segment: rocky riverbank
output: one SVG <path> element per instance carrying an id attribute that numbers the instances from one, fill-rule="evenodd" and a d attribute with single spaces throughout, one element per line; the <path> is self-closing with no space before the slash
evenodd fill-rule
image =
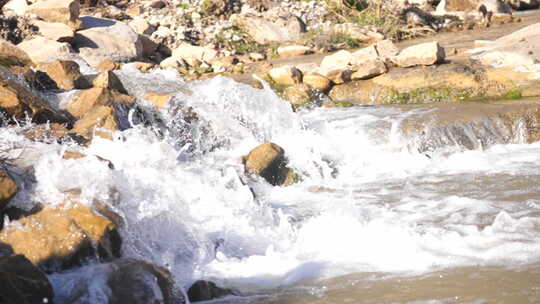
<path id="1" fill-rule="evenodd" d="M 164 68 L 179 73 L 187 81 L 226 75 L 262 89 L 267 84 L 295 109 L 315 107 L 348 107 L 356 105 L 428 103 L 445 102 L 437 111 L 464 111 L 477 113 L 463 118 L 469 122 L 496 117 L 506 124 L 501 132 L 514 139 L 517 121 L 524 123 L 528 141 L 539 140 L 540 108 L 538 102 L 520 99 L 539 96 L 540 60 L 540 23 L 525 24 L 518 31 L 491 41 L 476 39 L 474 48 L 460 49 L 445 46 L 435 33 L 492 27 L 509 22 L 519 24 L 520 18 L 512 15 L 513 10 L 537 8 L 540 4 L 534 1 L 390 1 L 375 4 L 356 1 L 151 0 L 147 1 L 10 0 L 0 2 L 0 128 L 14 132 L 28 143 L 45 146 L 59 143 L 67 147 L 61 152 L 64 160 L 92 159 L 96 165 L 114 171 L 115 163 L 86 151 L 95 140 L 112 139 L 116 132 L 128 130 L 138 123 L 159 126 L 163 125 L 161 113 L 176 101 L 176 93 L 191 94 L 180 84 L 162 90 L 138 92 L 127 84 L 119 71 L 122 67 L 144 75 Z M 0 213 L 2 217 L 0 236 L 0 283 L 10 288 L 0 290 L 0 303 L 52 303 L 54 292 L 48 278 L 84 266 L 86 277 L 57 279 L 74 288 L 72 294 L 55 299 L 61 303 L 79 303 L 93 296 L 89 278 L 96 275 L 107 284 L 107 303 L 181 303 L 188 297 L 194 302 L 237 293 L 207 281 L 197 281 L 184 293 L 178 289 L 167 266 L 124 257 L 119 229 L 125 224 L 114 208 L 116 192 L 106 193 L 114 203 L 106 204 L 98 200 L 86 202 L 78 189 L 67 189 L 57 201 L 35 202 L 23 192 L 31 187 L 29 180 L 36 179 L 31 150 L 0 142 Z M 286 152 L 276 144 L 266 143 L 254 148 L 242 160 L 246 177 L 261 177 L 274 187 L 296 183 L 300 178 L 287 164 Z M 189 107 L 179 107 L 174 116 L 185 130 L 197 128 L 204 135 L 210 132 L 204 117 Z M 421 133 L 420 120 L 404 122 L 403 131 Z M 427 35 L 429 41 L 408 41 L 405 47 L 397 41 Z M 478 115 L 484 105 L 475 103 L 502 100 L 501 104 L 485 104 L 486 115 Z M 441 114 L 441 127 L 454 124 L 453 120 Z M 197 138 L 190 133 L 184 143 L 197 146 Z M 11 203 L 15 198 L 19 201 L 29 200 L 27 209 Z"/>

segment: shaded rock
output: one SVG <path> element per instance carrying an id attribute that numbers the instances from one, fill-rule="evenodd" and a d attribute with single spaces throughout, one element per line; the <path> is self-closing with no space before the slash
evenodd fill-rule
<path id="1" fill-rule="evenodd" d="M 445 50 L 441 47 L 437 41 L 432 42 L 424 43 L 409 47 L 404 49 L 396 56 L 391 59 L 397 65 L 401 67 L 410 67 L 420 65 L 431 65 L 442 62 L 445 58 Z"/>
<path id="2" fill-rule="evenodd" d="M 115 227 L 109 220 L 96 214 L 86 206 L 71 202 L 67 202 L 63 206 L 52 208 L 45 208 L 36 213 L 18 220 L 18 224 L 5 227 L 0 233 L 0 241 L 10 245 L 16 254 L 23 254 L 33 263 L 49 270 L 58 269 L 64 269 L 74 265 L 78 265 L 86 259 L 99 257 L 107 259 L 119 256 L 120 239 Z"/>
<path id="3" fill-rule="evenodd" d="M 109 19 L 89 17 L 81 17 L 84 30 L 78 31 L 75 36 L 73 43 L 74 47 L 78 50 L 81 57 L 92 66 L 98 66 L 102 61 L 106 59 L 117 62 L 125 62 L 135 60 L 143 55 L 143 45 L 139 35 L 128 25 L 118 21 Z"/>
<path id="4" fill-rule="evenodd" d="M 198 280 L 188 289 L 187 294 L 190 302 L 207 301 L 229 295 L 234 295 L 233 291 L 229 289 L 220 288 L 214 283 L 210 281 L 202 280 Z"/>
<path id="5" fill-rule="evenodd" d="M 274 68 L 268 71 L 269 76 L 276 84 L 283 85 L 288 85 L 288 86 L 301 83 L 302 81 L 302 73 L 296 68 L 292 66 L 281 66 L 283 67 Z"/>
<path id="6" fill-rule="evenodd" d="M 32 65 L 32 62 L 28 54 L 8 41 L 0 39 L 0 62 L 5 66 L 17 65 L 18 66 L 25 66 Z"/>
<path id="7" fill-rule="evenodd" d="M 518 10 L 525 10 L 536 9 L 540 7 L 540 2 L 537 0 L 509 0 L 508 3 L 513 9 Z"/>
<path id="8" fill-rule="evenodd" d="M 274 42 L 282 42 L 299 40 L 305 31 L 306 26 L 298 17 L 291 15 L 285 18 L 279 18 L 274 22 L 265 19 L 260 17 L 245 15 L 232 15 L 230 21 L 238 26 L 246 30 L 251 37 L 259 44 L 266 44 Z"/>
<path id="9" fill-rule="evenodd" d="M 290 170 L 286 166 L 285 152 L 281 147 L 273 143 L 269 142 L 260 145 L 249 152 L 249 154 L 243 158 L 246 172 L 251 174 L 255 174 L 261 176 L 269 183 L 275 186 L 278 185 L 283 185 L 287 179 Z"/>
<path id="10" fill-rule="evenodd" d="M 93 86 L 96 88 L 102 88 L 111 90 L 115 90 L 123 94 L 127 94 L 127 92 L 120 80 L 113 71 L 106 71 L 101 73 L 92 81 Z"/>
<path id="11" fill-rule="evenodd" d="M 148 36 L 144 35 L 139 35 L 139 39 L 141 43 L 142 47 L 142 54 L 141 52 L 142 57 L 149 58 L 156 54 L 155 53 L 159 46 L 158 44 L 151 40 Z"/>
<path id="12" fill-rule="evenodd" d="M 32 121 L 36 123 L 54 122 L 59 123 L 67 123 L 70 121 L 64 115 L 51 108 L 50 106 L 38 97 L 34 95 L 30 89 L 15 81 L 6 77 L 0 73 L 0 108 L 10 117 L 21 120 L 25 118 L 27 114 L 32 120 Z M 1 67 L 0 72 L 3 72 Z"/>
<path id="13" fill-rule="evenodd" d="M 303 74 L 303 83 L 309 85 L 311 88 L 316 89 L 322 92 L 327 92 L 330 88 L 332 86 L 332 82 L 327 78 L 321 75 L 313 73 Z"/>
<path id="14" fill-rule="evenodd" d="M 9 17 L 0 15 L 0 38 L 4 39 L 14 44 L 18 44 L 24 40 L 29 39 L 34 36 L 37 32 L 36 28 L 32 25 L 28 17 L 13 16 Z"/>
<path id="15" fill-rule="evenodd" d="M 16 194 L 18 190 L 18 187 L 14 180 L 9 176 L 6 170 L 0 167 L 0 211 L 6 207 L 9 202 Z"/>
<path id="16" fill-rule="evenodd" d="M 95 106 L 85 113 L 75 124 L 71 131 L 85 138 L 90 139 L 94 136 L 94 134 L 100 137 L 109 139 L 112 138 L 112 132 L 119 130 L 119 125 L 117 119 L 116 110 L 111 106 Z"/>
<path id="17" fill-rule="evenodd" d="M 2 286 L 0 289 L 0 302 L 4 304 L 24 304 L 47 303 L 51 303 L 54 295 L 52 287 L 46 275 L 22 255 L 12 255 L 0 256 L 0 282 L 2 282 Z"/>
<path id="18" fill-rule="evenodd" d="M 312 49 L 309 47 L 301 45 L 290 45 L 288 46 L 284 46 L 278 47 L 277 52 L 279 56 L 283 58 L 294 57 L 303 55 L 308 54 L 312 52 Z"/>
<path id="19" fill-rule="evenodd" d="M 37 20 L 32 23 L 37 27 L 40 34 L 44 37 L 48 39 L 60 42 L 71 42 L 74 37 L 74 32 L 72 28 L 62 23 L 58 23 L 46 22 Z"/>
<path id="20" fill-rule="evenodd" d="M 291 103 L 292 105 L 297 106 L 303 105 L 309 103 L 314 97 L 313 93 L 310 87 L 306 84 L 296 84 L 286 88 L 283 95 L 285 99 Z"/>
<path id="21" fill-rule="evenodd" d="M 60 42 L 42 37 L 36 37 L 36 38 L 29 40 L 24 41 L 16 46 L 27 53 L 33 62 L 38 63 L 47 62 L 53 59 L 65 57 L 71 53 L 71 48 L 68 43 Z"/>
<path id="22" fill-rule="evenodd" d="M 80 71 L 79 66 L 76 62 L 67 60 L 57 60 L 52 62 L 41 64 L 38 67 L 38 69 L 46 73 L 56 84 L 60 88 L 64 90 L 71 90 L 75 88 L 80 89 L 86 89 L 92 86 L 90 84 L 83 76 Z"/>
<path id="23" fill-rule="evenodd" d="M 174 49 L 172 53 L 172 57 L 178 61 L 182 60 L 186 62 L 191 66 L 198 66 L 197 62 L 211 62 L 217 55 L 217 51 L 207 47 L 195 46 L 185 43 Z"/>
<path id="24" fill-rule="evenodd" d="M 43 1 L 38 1 L 28 7 L 26 12 L 30 14 L 34 14 L 43 20 L 49 22 L 58 22 L 66 24 L 74 29 L 78 29 L 80 27 L 81 23 L 79 19 L 80 5 L 79 0 L 45 0 Z"/>

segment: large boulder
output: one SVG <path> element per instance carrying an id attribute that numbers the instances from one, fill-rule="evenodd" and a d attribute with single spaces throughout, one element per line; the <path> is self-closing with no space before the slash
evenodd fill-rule
<path id="1" fill-rule="evenodd" d="M 121 304 L 125 303 L 136 304 L 161 304 L 184 303 L 184 299 L 180 296 L 175 296 L 173 292 L 173 283 L 171 275 L 166 269 L 143 261 L 131 259 L 119 259 L 109 263 L 90 265 L 62 273 L 53 274 L 49 277 L 56 290 L 55 303 L 81 303 L 104 304 Z"/>
<path id="2" fill-rule="evenodd" d="M 292 183 L 292 172 L 286 165 L 285 150 L 274 143 L 268 142 L 258 146 L 249 152 L 247 156 L 243 158 L 246 172 L 250 174 L 255 174 L 261 176 L 269 183 L 275 186 L 278 185 L 286 185 Z"/>
<path id="3" fill-rule="evenodd" d="M 309 86 L 314 89 L 318 90 L 322 92 L 326 92 L 331 88 L 332 84 L 332 82 L 327 78 L 319 74 L 313 73 L 308 73 L 303 75 L 303 83 Z"/>
<path id="4" fill-rule="evenodd" d="M 55 110 L 39 97 L 33 94 L 33 92 L 27 87 L 9 77 L 9 73 L 5 72 L 5 69 L 0 68 L 0 108 L 10 117 L 21 120 L 26 118 L 27 115 L 31 117 L 33 122 L 40 123 L 52 122 L 61 123 L 67 123 L 70 121 L 64 115 Z"/>
<path id="5" fill-rule="evenodd" d="M 92 66 L 97 67 L 102 61 L 106 59 L 117 62 L 126 62 L 135 60 L 143 55 L 143 44 L 138 34 L 128 25 L 122 22 L 110 19 L 98 18 L 86 16 L 81 18 L 83 25 L 83 30 L 77 32 L 73 41 L 73 45 L 83 59 Z"/>
<path id="6" fill-rule="evenodd" d="M 290 102 L 294 106 L 299 106 L 304 105 L 308 103 L 314 99 L 314 95 L 311 87 L 306 84 L 302 83 L 303 84 L 298 84 L 289 86 L 284 90 L 283 94 L 283 98 Z"/>
<path id="7" fill-rule="evenodd" d="M 40 34 L 44 37 L 48 39 L 60 42 L 71 42 L 74 37 L 74 30 L 70 27 L 63 23 L 55 22 L 48 22 L 37 20 L 33 21 L 33 25 L 37 27 Z"/>
<path id="8" fill-rule="evenodd" d="M 444 61 L 445 57 L 445 52 L 443 47 L 439 45 L 438 41 L 434 41 L 411 46 L 404 49 L 396 56 L 392 58 L 393 62 L 400 67 L 409 67 L 421 65 L 432 65 Z"/>
<path id="9" fill-rule="evenodd" d="M 72 115 L 77 118 L 81 118 L 93 108 L 99 106 L 109 106 L 114 104 L 112 103 L 118 103 L 131 104 L 135 101 L 132 97 L 122 94 L 115 90 L 112 90 L 107 87 L 95 87 L 90 89 L 80 91 L 73 99 L 71 102 L 66 105 L 66 110 Z M 103 73 L 109 73 L 108 71 Z"/>
<path id="10" fill-rule="evenodd" d="M 100 257 L 107 259 L 119 256 L 120 242 L 119 235 L 114 225 L 110 220 L 95 213 L 89 208 L 78 203 L 68 202 L 68 204 L 53 208 L 45 208 L 36 213 L 18 220 L 16 225 L 9 225 L 0 232 L 0 241 L 11 246 L 15 253 L 24 255 L 33 263 L 49 270 L 63 269 L 80 264 L 87 259 Z"/>
<path id="11" fill-rule="evenodd" d="M 209 301 L 211 300 L 229 295 L 234 295 L 234 292 L 232 290 L 219 287 L 214 283 L 210 281 L 202 280 L 198 280 L 188 289 L 187 294 L 190 302 Z"/>
<path id="12" fill-rule="evenodd" d="M 230 20 L 236 25 L 246 30 L 251 37 L 259 44 L 266 44 L 276 42 L 280 42 L 294 41 L 300 39 L 302 35 L 306 30 L 306 26 L 298 17 L 291 15 L 285 18 L 277 18 L 277 20 L 273 21 L 260 17 L 247 15 L 233 15 Z"/>
<path id="13" fill-rule="evenodd" d="M 66 90 L 79 89 L 87 89 L 90 85 L 87 80 L 80 71 L 80 67 L 76 62 L 68 60 L 57 60 L 50 62 L 38 65 L 38 69 L 46 73 L 56 84 L 58 88 Z"/>
<path id="14" fill-rule="evenodd" d="M 269 77 L 277 84 L 282 85 L 286 85 L 288 86 L 298 84 L 302 82 L 302 73 L 296 67 L 290 66 L 283 66 L 281 67 L 274 68 L 268 71 Z"/>
<path id="15" fill-rule="evenodd" d="M 0 38 L 0 62 L 4 64 L 1 65 L 8 66 L 16 65 L 19 66 L 25 66 L 32 65 L 32 61 L 26 52 L 9 42 Z"/>
<path id="16" fill-rule="evenodd" d="M 503 0 L 441 0 L 437 6 L 436 11 L 437 13 L 442 14 L 456 12 L 471 12 L 478 13 L 480 7 L 484 6 L 487 12 L 491 12 L 493 14 L 511 14 L 511 9 L 507 2 Z"/>
<path id="17" fill-rule="evenodd" d="M 14 180 L 10 177 L 4 169 L 0 167 L 0 211 L 6 207 L 10 200 L 14 197 L 18 190 L 18 187 Z"/>
<path id="18" fill-rule="evenodd" d="M 36 37 L 32 39 L 24 41 L 16 46 L 21 49 L 27 53 L 33 62 L 38 63 L 48 62 L 54 59 L 62 58 L 67 57 L 71 53 L 71 49 L 70 44 L 49 39 L 42 37 Z"/>
<path id="19" fill-rule="evenodd" d="M 196 62 L 210 62 L 218 56 L 216 51 L 212 49 L 207 47 L 195 46 L 188 44 L 184 43 L 177 47 L 172 53 L 172 57 L 179 61 L 183 60 L 192 66 L 196 66 Z"/>
<path id="20" fill-rule="evenodd" d="M 27 8 L 26 13 L 37 15 L 41 19 L 48 22 L 58 22 L 63 23 L 75 29 L 79 28 L 81 23 L 79 19 L 80 5 L 79 0 L 41 0 L 34 3 Z"/>
<path id="21" fill-rule="evenodd" d="M 30 262 L 27 258 L 22 255 L 15 255 L 5 254 L 0 257 L 0 280 L 1 284 L 0 293 L 0 303 L 7 304 L 25 304 L 48 303 L 52 303 L 54 294 L 53 289 L 46 275 L 37 267 Z"/>

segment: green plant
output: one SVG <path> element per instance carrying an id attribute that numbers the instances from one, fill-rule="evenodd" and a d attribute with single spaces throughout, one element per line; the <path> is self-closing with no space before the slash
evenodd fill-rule
<path id="1" fill-rule="evenodd" d="M 176 6 L 181 9 L 182 9 L 186 10 L 190 7 L 185 3 L 180 3 Z"/>
<path id="2" fill-rule="evenodd" d="M 351 36 L 346 33 L 342 32 L 335 32 L 330 38 L 329 43 L 336 46 L 336 48 L 340 48 L 344 47 L 351 48 L 357 48 L 361 46 L 360 42 L 356 39 L 352 38 Z"/>
<path id="3" fill-rule="evenodd" d="M 519 89 L 515 88 L 513 88 L 504 94 L 503 97 L 505 99 L 514 100 L 518 100 L 523 98 L 522 93 Z"/>

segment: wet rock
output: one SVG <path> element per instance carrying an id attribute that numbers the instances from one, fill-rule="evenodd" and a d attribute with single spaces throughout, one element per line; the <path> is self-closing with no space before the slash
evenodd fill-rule
<path id="1" fill-rule="evenodd" d="M 245 15 L 232 15 L 230 21 L 236 25 L 246 30 L 251 37 L 259 44 L 266 44 L 274 42 L 280 42 L 295 41 L 301 38 L 301 34 L 305 32 L 305 24 L 298 17 L 290 15 L 290 16 L 284 18 L 280 18 L 274 22 L 260 17 Z"/>
<path id="2" fill-rule="evenodd" d="M 66 117 L 49 106 L 41 99 L 33 94 L 29 88 L 11 79 L 6 78 L 0 74 L 0 106 L 8 116 L 20 120 L 25 119 L 27 114 L 35 123 L 55 122 L 58 123 L 66 123 L 71 122 Z"/>
<path id="3" fill-rule="evenodd" d="M 119 103 L 130 104 L 134 102 L 133 98 L 110 89 L 101 87 L 96 87 L 90 89 L 84 90 L 74 97 L 74 99 L 66 106 L 66 110 L 76 118 L 80 118 L 82 117 L 93 108 L 97 106 L 108 106 L 114 103 Z M 103 73 L 109 73 L 108 71 Z"/>
<path id="4" fill-rule="evenodd" d="M 17 46 L 28 54 L 32 61 L 36 63 L 42 63 L 50 61 L 54 59 L 61 58 L 68 56 L 71 52 L 71 48 L 68 43 L 60 42 L 42 37 L 36 37 L 36 38 L 29 40 L 24 41 Z"/>
<path id="5" fill-rule="evenodd" d="M 306 84 L 311 87 L 311 88 L 316 89 L 322 92 L 327 92 L 330 88 L 332 86 L 332 82 L 327 78 L 321 75 L 313 73 L 303 74 L 303 83 Z"/>
<path id="6" fill-rule="evenodd" d="M 279 146 L 273 143 L 269 142 L 260 145 L 252 150 L 244 158 L 245 169 L 247 173 L 254 174 L 261 176 L 269 183 L 275 186 L 285 184 L 290 173 L 290 169 L 286 167 L 285 151 Z"/>
<path id="7" fill-rule="evenodd" d="M 51 303 L 54 295 L 52 286 L 44 273 L 31 263 L 27 258 L 22 255 L 4 255 L 0 257 L 0 282 L 2 282 L 2 286 L 0 289 L 0 302 L 6 304 L 24 304 L 47 303 Z"/>
<path id="8" fill-rule="evenodd" d="M 41 19 L 48 22 L 58 22 L 63 23 L 75 29 L 79 29 L 81 23 L 79 19 L 80 5 L 79 0 L 48 0 L 44 1 L 38 1 L 28 7 L 26 13 L 37 15 Z"/>
<path id="9" fill-rule="evenodd" d="M 25 255 L 31 262 L 48 270 L 63 269 L 80 264 L 87 259 L 99 257 L 106 259 L 119 256 L 120 242 L 119 235 L 111 221 L 94 213 L 91 209 L 75 202 L 67 202 L 63 206 L 52 208 L 45 208 L 36 213 L 18 220 L 16 225 L 9 225 L 0 232 L 0 242 L 8 244 L 12 247 L 15 253 Z"/>
<path id="10" fill-rule="evenodd" d="M 202 280 L 198 280 L 188 289 L 187 294 L 190 301 L 191 302 L 207 301 L 229 295 L 234 295 L 233 291 L 229 289 L 220 288 L 214 283 L 210 281 Z"/>
<path id="11" fill-rule="evenodd" d="M 0 39 L 0 61 L 5 65 L 9 66 L 13 65 L 22 66 L 28 66 L 33 64 L 28 54 L 8 41 Z"/>
<path id="12" fill-rule="evenodd" d="M 100 137 L 109 139 L 112 138 L 112 132 L 119 130 L 119 125 L 115 108 L 111 106 L 95 106 L 85 113 L 75 124 L 71 131 L 87 139 L 93 138 L 94 134 Z"/>
<path id="13" fill-rule="evenodd" d="M 281 66 L 283 67 L 274 68 L 268 71 L 269 76 L 276 84 L 283 85 L 288 85 L 288 86 L 301 83 L 302 81 L 302 73 L 296 68 L 292 66 Z"/>
<path id="14" fill-rule="evenodd" d="M 74 37 L 74 32 L 72 28 L 62 23 L 58 23 L 46 22 L 37 20 L 32 22 L 34 26 L 36 26 L 40 34 L 44 37 L 48 39 L 60 42 L 71 42 Z"/>
<path id="15" fill-rule="evenodd" d="M 0 211 L 6 207 L 10 200 L 14 197 L 18 190 L 18 187 L 14 180 L 9 176 L 6 170 L 0 167 Z"/>
<path id="16" fill-rule="evenodd" d="M 278 47 L 277 52 L 280 57 L 285 58 L 300 56 L 308 54 L 312 52 L 311 48 L 306 46 L 298 45 L 291 45 L 287 46 L 284 46 Z"/>
<path id="17" fill-rule="evenodd" d="M 197 62 L 211 62 L 217 55 L 217 51 L 206 47 L 195 46 L 187 44 L 183 44 L 172 51 L 172 57 L 178 61 L 182 60 L 186 62 L 191 66 L 197 66 Z"/>
<path id="18" fill-rule="evenodd" d="M 33 127 L 28 131 L 23 133 L 23 136 L 33 141 L 38 141 L 49 142 L 53 139 L 58 140 L 64 138 L 68 134 L 68 130 L 64 125 L 55 123 L 50 123 L 52 124 L 37 125 Z"/>
<path id="19" fill-rule="evenodd" d="M 117 62 L 126 62 L 135 60 L 143 55 L 143 46 L 139 36 L 130 26 L 122 22 L 114 20 L 102 18 L 96 18 L 87 16 L 82 18 L 84 30 L 78 31 L 75 36 L 73 43 L 74 47 L 78 50 L 81 57 L 92 66 L 98 66 L 102 61 L 106 59 Z"/>
<path id="20" fill-rule="evenodd" d="M 437 41 L 433 42 L 423 43 L 409 47 L 404 49 L 396 56 L 392 58 L 393 62 L 400 67 L 410 67 L 420 65 L 431 65 L 442 62 L 445 58 L 445 50 L 441 47 Z"/>
<path id="21" fill-rule="evenodd" d="M 127 92 L 120 80 L 113 71 L 106 71 L 101 73 L 92 81 L 93 86 L 96 88 L 102 88 L 111 90 L 115 90 L 123 94 L 127 94 Z"/>
<path id="22" fill-rule="evenodd" d="M 57 60 L 39 65 L 38 69 L 46 73 L 55 83 L 58 87 L 64 90 L 81 89 L 86 89 L 92 86 L 90 84 L 83 76 L 80 71 L 79 66 L 76 62 L 67 60 Z"/>
<path id="23" fill-rule="evenodd" d="M 171 94 L 151 93 L 147 93 L 144 98 L 146 100 L 153 104 L 157 109 L 162 109 L 166 107 L 172 99 L 173 96 Z"/>
<path id="24" fill-rule="evenodd" d="M 296 84 L 286 88 L 283 95 L 285 100 L 289 101 L 292 105 L 297 106 L 303 105 L 308 103 L 314 98 L 313 93 L 310 87 L 306 84 Z"/>

